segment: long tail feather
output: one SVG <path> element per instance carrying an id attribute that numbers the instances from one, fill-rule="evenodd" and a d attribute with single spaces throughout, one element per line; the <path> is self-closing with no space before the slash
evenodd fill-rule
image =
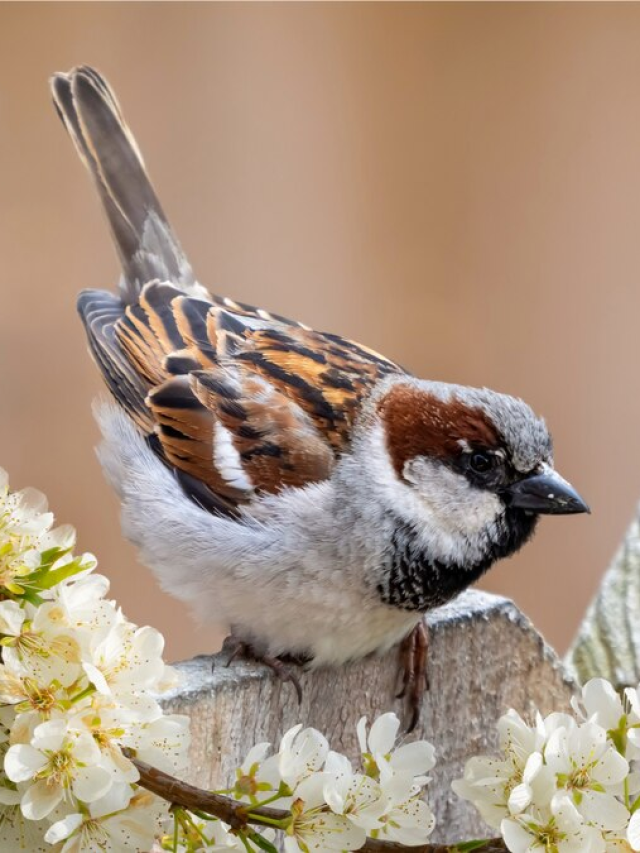
<path id="1" fill-rule="evenodd" d="M 188 293 L 201 291 L 190 266 L 168 222 L 146 172 L 137 144 L 126 124 L 115 96 L 105 79 L 94 69 L 82 65 L 66 74 L 58 73 L 51 78 L 51 86 L 55 106 L 81 157 L 94 179 L 110 224 L 123 269 L 122 297 L 126 303 L 135 302 L 142 286 L 149 281 L 155 279 L 172 282 Z"/>

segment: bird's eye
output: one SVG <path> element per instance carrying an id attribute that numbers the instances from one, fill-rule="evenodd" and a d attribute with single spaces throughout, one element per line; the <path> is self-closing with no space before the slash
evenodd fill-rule
<path id="1" fill-rule="evenodd" d="M 496 459 L 494 455 L 483 452 L 474 452 L 469 459 L 470 468 L 477 474 L 485 474 L 494 468 Z"/>

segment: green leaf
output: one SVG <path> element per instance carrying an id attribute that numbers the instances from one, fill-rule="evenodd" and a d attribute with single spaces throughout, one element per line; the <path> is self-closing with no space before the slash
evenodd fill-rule
<path id="1" fill-rule="evenodd" d="M 83 563 L 81 557 L 79 557 L 63 565 L 56 569 L 49 570 L 39 584 L 41 589 L 50 589 L 65 580 L 81 572 L 85 571 L 88 567 L 87 563 Z"/>
<path id="2" fill-rule="evenodd" d="M 180 825 L 178 819 L 178 815 L 174 812 L 173 816 L 174 820 L 173 844 L 172 849 L 173 853 L 178 853 L 179 835 Z"/>
<path id="3" fill-rule="evenodd" d="M 619 721 L 617 728 L 608 731 L 607 733 L 617 750 L 623 757 L 626 755 L 627 743 L 628 721 L 627 715 L 623 715 Z"/>
<path id="4" fill-rule="evenodd" d="M 251 840 L 260 848 L 268 853 L 278 853 L 277 849 L 273 843 L 269 841 L 257 832 L 250 836 Z"/>
<path id="5" fill-rule="evenodd" d="M 35 592 L 30 590 L 26 590 L 18 597 L 37 607 L 44 603 L 44 599 Z"/>
<path id="6" fill-rule="evenodd" d="M 45 551 L 41 552 L 41 564 L 40 568 L 51 566 L 54 562 L 70 552 L 73 546 L 69 546 L 68 548 L 61 548 L 56 546 Z"/>

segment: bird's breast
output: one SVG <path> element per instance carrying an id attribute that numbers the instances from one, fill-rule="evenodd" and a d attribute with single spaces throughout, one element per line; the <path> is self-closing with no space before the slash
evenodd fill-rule
<path id="1" fill-rule="evenodd" d="M 475 543 L 474 557 L 464 561 L 453 557 L 448 560 L 440 556 L 435 558 L 428 545 L 428 540 L 415 525 L 400 522 L 395 526 L 384 556 L 382 571 L 376 590 L 384 603 L 403 610 L 425 612 L 442 605 L 458 595 L 477 580 L 498 560 L 514 553 L 528 540 L 535 526 L 536 517 L 507 510 L 502 518 Z"/>

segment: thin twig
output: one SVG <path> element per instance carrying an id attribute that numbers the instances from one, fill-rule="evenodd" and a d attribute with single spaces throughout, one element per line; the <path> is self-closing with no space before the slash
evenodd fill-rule
<path id="1" fill-rule="evenodd" d="M 243 829 L 250 823 L 260 823 L 249 818 L 248 812 L 277 820 L 286 819 L 291 814 L 287 811 L 266 807 L 256 808 L 248 804 L 237 802 L 231 798 L 203 790 L 176 778 L 136 758 L 131 750 L 123 748 L 122 753 L 133 762 L 141 775 L 138 784 L 172 804 L 191 810 L 196 809 L 217 817 L 236 830 Z"/>
<path id="2" fill-rule="evenodd" d="M 176 778 L 136 758 L 131 750 L 123 749 L 123 753 L 134 763 L 140 775 L 138 784 L 175 806 L 179 806 L 191 810 L 198 810 L 218 818 L 235 830 L 245 830 L 248 824 L 265 825 L 260 823 L 259 816 L 279 821 L 290 818 L 289 811 L 262 806 L 262 807 L 237 802 L 231 798 L 203 790 Z M 456 853 L 458 846 L 431 844 L 408 847 L 397 843 L 378 839 L 367 838 L 365 845 L 359 849 L 365 853 Z M 506 848 L 502 839 L 491 839 L 481 847 L 475 849 L 472 853 L 504 853 Z"/>

